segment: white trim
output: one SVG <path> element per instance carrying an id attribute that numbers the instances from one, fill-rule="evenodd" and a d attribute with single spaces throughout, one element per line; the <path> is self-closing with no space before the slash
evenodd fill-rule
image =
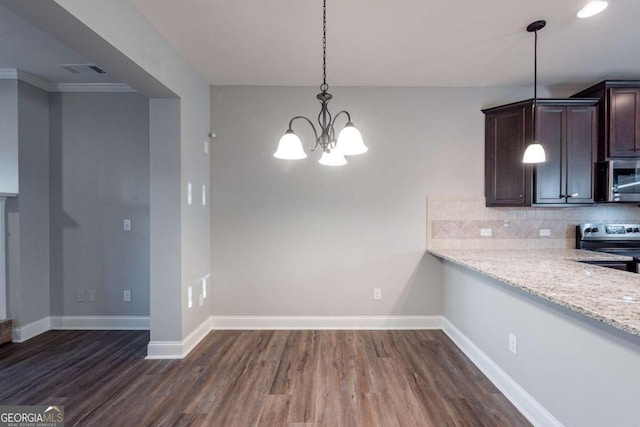
<path id="1" fill-rule="evenodd" d="M 13 342 L 20 343 L 26 341 L 51 329 L 51 320 L 49 316 L 44 318 L 36 321 L 19 327 L 13 326 Z"/>
<path id="2" fill-rule="evenodd" d="M 17 69 L 4 69 L 0 68 L 0 80 L 13 80 L 18 79 L 18 76 Z"/>
<path id="3" fill-rule="evenodd" d="M 534 426 L 545 427 L 563 427 L 561 423 L 523 388 L 490 358 L 465 335 L 448 320 L 443 317 L 443 331 L 505 396 Z"/>
<path id="4" fill-rule="evenodd" d="M 118 93 L 125 92 L 137 92 L 135 90 L 126 84 L 122 83 L 54 83 L 50 84 L 50 92 L 114 92 Z"/>
<path id="5" fill-rule="evenodd" d="M 319 317 L 303 316 L 211 316 L 211 325 L 214 330 L 306 330 L 314 329 L 319 330 L 400 330 L 423 329 L 442 329 L 442 316 L 351 316 L 335 317 L 323 316 Z"/>
<path id="6" fill-rule="evenodd" d="M 17 79 L 36 87 L 46 91 L 51 91 L 51 83 L 45 80 L 35 76 L 31 74 L 21 70 L 17 70 Z"/>
<path id="7" fill-rule="evenodd" d="M 183 352 L 184 358 L 207 336 L 212 329 L 211 317 L 208 317 L 182 341 L 183 347 Z"/>
<path id="8" fill-rule="evenodd" d="M 58 330 L 150 330 L 150 318 L 142 316 L 51 316 L 51 329 Z"/>
<path id="9" fill-rule="evenodd" d="M 126 92 L 135 92 L 137 91 L 124 83 L 53 83 L 38 77 L 19 69 L 0 69 L 0 80 L 20 80 L 24 82 L 48 92 L 113 92 L 117 93 Z"/>
<path id="10" fill-rule="evenodd" d="M 145 359 L 184 359 L 183 348 L 183 341 L 149 341 L 147 348 L 147 355 Z"/>
<path id="11" fill-rule="evenodd" d="M 181 341 L 150 341 L 148 345 L 146 359 L 182 359 L 188 355 L 208 334 L 212 330 L 211 317 L 208 317 L 186 337 Z"/>

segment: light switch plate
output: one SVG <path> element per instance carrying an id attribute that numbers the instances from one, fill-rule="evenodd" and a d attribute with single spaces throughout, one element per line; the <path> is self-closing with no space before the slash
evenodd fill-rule
<path id="1" fill-rule="evenodd" d="M 123 222 L 123 230 L 126 231 L 131 231 L 132 227 L 132 223 L 131 219 L 124 219 Z"/>
<path id="2" fill-rule="evenodd" d="M 492 236 L 492 229 L 488 228 L 484 228 L 480 230 L 480 235 L 484 237 L 488 237 Z"/>

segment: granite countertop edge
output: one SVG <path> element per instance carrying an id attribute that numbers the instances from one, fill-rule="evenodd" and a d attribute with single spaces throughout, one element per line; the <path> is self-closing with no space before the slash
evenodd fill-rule
<path id="1" fill-rule="evenodd" d="M 571 292 L 564 298 L 555 296 L 548 292 L 542 291 L 526 284 L 524 280 L 514 280 L 504 275 L 478 265 L 474 264 L 473 259 L 479 257 L 479 250 L 465 250 L 427 249 L 428 252 L 437 257 L 462 266 L 510 286 L 598 321 L 615 328 L 640 337 L 640 327 L 629 323 L 623 319 L 619 319 L 612 315 L 603 314 L 596 309 L 587 307 L 571 301 Z M 562 261 L 578 261 L 599 259 L 608 260 L 621 260 L 626 261 L 632 259 L 628 257 L 598 253 L 596 257 L 593 253 L 580 250 L 562 250 L 563 256 L 559 259 L 557 268 L 562 268 Z M 502 254 L 512 257 L 514 253 L 520 252 L 523 257 L 527 257 L 531 250 L 510 251 L 491 250 L 493 251 L 481 251 L 487 257 L 498 257 Z M 614 270 L 605 269 L 603 273 L 611 275 L 625 275 L 630 282 L 635 279 L 634 273 L 619 272 Z M 635 299 L 634 304 L 640 304 L 640 299 Z M 640 276 L 637 284 L 640 292 Z M 621 301 L 617 304 L 630 304 Z M 470 260 L 465 254 L 471 255 Z M 599 270 L 605 267 L 595 267 Z M 640 313 L 637 313 L 640 322 Z M 534 277 L 533 272 L 530 279 Z"/>

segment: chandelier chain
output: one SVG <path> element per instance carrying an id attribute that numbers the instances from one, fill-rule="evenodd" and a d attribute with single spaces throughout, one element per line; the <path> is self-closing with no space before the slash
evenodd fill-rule
<path id="1" fill-rule="evenodd" d="M 328 90 L 328 86 L 326 82 L 326 31 L 326 0 L 324 0 L 323 5 L 323 84 L 321 85 L 321 89 L 324 93 Z"/>

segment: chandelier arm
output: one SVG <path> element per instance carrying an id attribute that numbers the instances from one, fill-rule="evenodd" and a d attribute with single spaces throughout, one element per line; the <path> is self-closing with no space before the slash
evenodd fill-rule
<path id="1" fill-rule="evenodd" d="M 292 130 L 292 126 L 294 121 L 298 119 L 302 119 L 306 121 L 311 127 L 313 131 L 315 138 L 315 144 L 313 148 L 310 147 L 310 150 L 313 151 L 317 148 L 319 139 L 317 131 L 312 121 L 306 117 L 304 116 L 294 116 L 290 121 L 289 126 L 289 130 L 293 131 Z"/>
<path id="2" fill-rule="evenodd" d="M 351 119 L 349 111 L 343 110 L 339 112 L 334 116 L 333 121 L 331 124 L 332 128 L 335 124 L 336 120 L 341 114 L 345 114 L 347 117 L 347 123 L 351 123 Z"/>

